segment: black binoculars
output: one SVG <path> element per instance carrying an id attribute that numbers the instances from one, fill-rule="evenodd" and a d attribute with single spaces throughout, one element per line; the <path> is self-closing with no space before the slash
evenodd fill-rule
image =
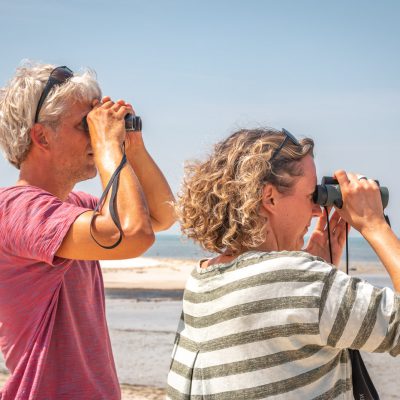
<path id="1" fill-rule="evenodd" d="M 132 114 L 127 114 L 124 119 L 125 119 L 125 127 L 126 131 L 142 131 L 142 121 L 140 117 Z M 89 132 L 89 129 L 87 121 L 87 117 L 85 116 L 82 120 L 82 125 L 85 131 Z"/>
<path id="2" fill-rule="evenodd" d="M 339 184 L 335 178 L 326 176 L 322 178 L 320 185 L 317 185 L 315 191 L 313 195 L 313 202 L 322 206 L 330 206 L 334 205 L 339 208 L 343 207 L 343 202 Z M 378 185 L 380 190 L 383 209 L 385 209 L 388 204 L 389 200 L 389 191 L 387 187 L 382 187 L 379 185 L 379 181 L 375 181 Z"/>

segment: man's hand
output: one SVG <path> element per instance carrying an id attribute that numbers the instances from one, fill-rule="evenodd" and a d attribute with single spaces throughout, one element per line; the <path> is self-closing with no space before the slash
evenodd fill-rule
<path id="1" fill-rule="evenodd" d="M 121 100 L 115 103 L 108 96 L 103 98 L 101 104 L 98 100 L 94 100 L 93 105 L 93 110 L 88 114 L 87 118 L 93 151 L 95 152 L 114 145 L 121 146 L 125 139 L 126 134 L 124 116 L 130 113 L 131 107 L 127 106 L 125 102 Z"/>
<path id="2" fill-rule="evenodd" d="M 322 258 L 328 262 L 333 264 L 339 266 L 345 243 L 346 235 L 346 224 L 337 211 L 336 210 L 330 218 L 330 232 L 332 255 L 332 261 L 330 259 L 328 235 L 327 218 L 325 212 L 323 214 L 318 220 L 315 228 L 312 234 L 305 250 L 311 254 Z"/>
<path id="3" fill-rule="evenodd" d="M 126 131 L 125 140 L 125 148 L 127 154 L 133 152 L 137 151 L 141 151 L 145 149 L 142 133 L 141 131 Z M 121 106 L 126 107 L 127 111 L 125 115 L 129 114 L 136 115 L 133 107 L 131 104 L 127 103 L 123 100 L 119 100 L 115 102 Z M 103 101 L 108 99 L 110 98 L 104 98 Z"/>

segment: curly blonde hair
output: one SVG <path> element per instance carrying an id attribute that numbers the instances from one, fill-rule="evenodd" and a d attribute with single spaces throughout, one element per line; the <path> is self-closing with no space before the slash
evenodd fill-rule
<path id="1" fill-rule="evenodd" d="M 53 65 L 36 63 L 31 61 L 25 61 L 17 70 L 15 75 L 5 88 L 0 89 L 0 145 L 6 158 L 19 170 L 21 163 L 25 160 L 31 145 L 30 131 L 34 124 L 34 118 L 39 99 L 51 72 L 56 67 Z M 72 102 L 85 101 L 89 102 L 96 98 L 101 99 L 101 91 L 96 79 L 94 71 L 88 69 L 81 74 L 76 74 L 70 79 L 61 85 L 55 85 L 46 98 L 39 115 L 39 123 L 46 124 L 56 129 L 61 117 L 66 111 Z"/>
<path id="2" fill-rule="evenodd" d="M 288 140 L 271 163 L 270 158 L 285 138 L 282 132 L 269 128 L 264 129 L 240 130 L 215 145 L 213 152 L 206 161 L 192 161 L 185 166 L 185 176 L 176 206 L 177 213 L 180 219 L 182 233 L 197 242 L 207 251 L 222 253 L 227 250 L 234 253 L 257 247 L 265 241 L 264 229 L 265 218 L 260 217 L 259 212 L 264 184 L 269 183 L 273 184 L 280 193 L 289 194 L 297 176 L 304 174 L 299 161 L 307 155 L 313 156 L 314 141 L 308 138 L 302 139 L 299 146 Z"/>

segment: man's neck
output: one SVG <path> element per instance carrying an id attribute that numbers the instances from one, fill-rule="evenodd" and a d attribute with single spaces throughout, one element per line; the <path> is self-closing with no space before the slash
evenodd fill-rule
<path id="1" fill-rule="evenodd" d="M 19 178 L 16 184 L 20 186 L 29 185 L 38 187 L 52 194 L 57 197 L 63 201 L 65 201 L 72 190 L 75 184 L 71 183 L 67 184 L 65 181 L 61 182 L 59 178 L 56 174 L 52 174 L 45 168 L 38 168 L 36 164 L 35 169 L 34 169 L 24 163 L 21 166 Z"/>

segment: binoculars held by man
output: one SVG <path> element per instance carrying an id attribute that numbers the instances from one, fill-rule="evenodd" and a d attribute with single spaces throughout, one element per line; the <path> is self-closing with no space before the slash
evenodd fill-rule
<path id="1" fill-rule="evenodd" d="M 140 117 L 132 114 L 127 114 L 125 117 L 125 127 L 126 131 L 142 131 L 142 121 Z M 85 116 L 82 120 L 82 125 L 85 131 L 89 132 L 89 129 L 87 121 L 87 116 Z"/>

